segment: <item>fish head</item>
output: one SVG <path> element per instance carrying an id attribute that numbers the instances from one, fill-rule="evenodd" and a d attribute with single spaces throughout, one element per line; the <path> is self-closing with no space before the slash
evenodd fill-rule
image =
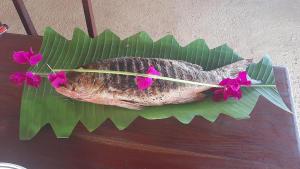
<path id="1" fill-rule="evenodd" d="M 100 78 L 96 78 L 93 74 L 89 73 L 87 73 L 71 72 L 67 74 L 67 77 L 68 81 L 66 85 L 56 88 L 56 91 L 61 94 L 68 97 L 78 100 L 85 100 L 91 98 L 92 98 L 97 94 L 101 92 L 101 87 L 103 86 L 103 82 Z"/>

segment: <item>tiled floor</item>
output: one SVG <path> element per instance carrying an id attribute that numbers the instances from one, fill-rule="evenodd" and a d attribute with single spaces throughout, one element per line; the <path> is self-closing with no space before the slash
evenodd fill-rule
<path id="1" fill-rule="evenodd" d="M 300 69 L 299 65 L 300 53 L 300 0 L 251 0 L 247 1 L 239 0 L 206 0 L 202 1 L 196 0 L 112 0 L 93 0 L 93 4 L 94 12 L 97 24 L 98 32 L 108 28 L 123 38 L 142 30 L 148 32 L 155 40 L 167 34 L 173 34 L 178 40 L 180 44 L 185 45 L 197 38 L 202 38 L 206 40 L 210 48 L 218 46 L 225 42 L 244 58 L 258 58 L 268 53 L 272 58 L 274 65 L 280 65 L 288 67 L 291 78 L 296 110 L 298 113 L 300 109 Z M 74 27 L 80 27 L 86 30 L 85 25 L 83 12 L 81 4 L 81 0 L 49 0 L 45 1 L 37 0 L 24 0 L 39 34 L 43 34 L 43 28 L 49 25 L 65 36 L 71 38 Z M 10 32 L 21 33 L 25 33 L 14 8 L 11 0 L 0 0 L 0 20 L 10 26 Z"/>

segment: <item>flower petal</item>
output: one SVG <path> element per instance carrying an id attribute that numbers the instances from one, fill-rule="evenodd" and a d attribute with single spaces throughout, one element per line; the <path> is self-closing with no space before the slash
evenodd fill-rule
<path id="1" fill-rule="evenodd" d="M 41 77 L 38 75 L 31 72 L 26 72 L 26 84 L 35 88 L 38 88 L 40 86 L 41 82 Z"/>
<path id="2" fill-rule="evenodd" d="M 137 85 L 138 89 L 143 90 L 144 90 L 150 87 L 153 83 L 154 82 L 152 78 L 144 77 L 137 76 L 135 79 L 135 81 Z M 147 71 L 146 73 L 148 74 L 155 75 L 159 76 L 160 74 L 161 73 L 157 71 L 154 66 L 150 66 Z"/>
<path id="3" fill-rule="evenodd" d="M 160 72 L 156 70 L 154 66 L 150 66 L 147 71 L 146 73 L 149 74 L 160 76 Z"/>
<path id="4" fill-rule="evenodd" d="M 67 84 L 67 77 L 65 72 L 61 71 L 59 72 L 53 73 L 48 75 L 48 78 L 51 84 L 54 88 L 59 88 L 57 87 L 63 86 Z"/>
<path id="5" fill-rule="evenodd" d="M 153 79 L 151 78 L 139 77 L 139 76 L 135 78 L 136 83 L 138 87 L 138 89 L 143 90 L 144 90 L 148 88 L 152 85 L 153 81 Z"/>
<path id="6" fill-rule="evenodd" d="M 240 71 L 237 77 L 233 79 L 229 78 L 224 79 L 218 84 L 224 87 L 215 91 L 214 90 L 214 95 L 213 99 L 215 100 L 219 100 L 220 98 L 220 93 L 224 94 L 223 95 L 223 99 L 226 100 L 230 97 L 232 97 L 235 99 L 241 99 L 242 95 L 241 85 L 242 86 L 249 86 L 251 85 L 251 81 L 248 80 L 247 77 L 248 76 L 246 71 L 242 71 L 241 73 Z"/>
<path id="7" fill-rule="evenodd" d="M 28 52 L 20 51 L 16 52 L 14 52 L 12 56 L 13 59 L 16 63 L 21 64 L 26 64 L 28 60 L 28 56 L 29 56 Z"/>
<path id="8" fill-rule="evenodd" d="M 29 63 L 32 67 L 33 66 L 37 64 L 43 59 L 42 54 L 38 53 L 39 54 L 34 55 L 29 58 Z"/>
<path id="9" fill-rule="evenodd" d="M 29 51 L 22 51 L 14 52 L 12 56 L 13 60 L 17 63 L 21 64 L 25 64 L 27 63 L 32 66 L 36 65 L 38 63 L 42 60 L 42 55 L 40 53 L 36 54 L 35 55 L 32 48 L 30 48 Z"/>
<path id="10" fill-rule="evenodd" d="M 55 80 L 57 76 L 56 73 L 51 73 L 53 74 L 48 74 L 48 80 L 51 82 Z"/>
<path id="11" fill-rule="evenodd" d="M 247 72 L 245 71 L 241 71 L 243 72 L 239 72 L 238 77 L 236 78 L 239 83 L 239 84 L 247 86 L 250 86 L 251 85 L 251 81 L 247 79 Z"/>
<path id="12" fill-rule="evenodd" d="M 14 85 L 19 86 L 23 85 L 24 82 L 26 78 L 25 73 L 20 72 L 16 72 L 12 74 L 11 74 L 9 78 L 11 83 L 16 84 Z"/>
<path id="13" fill-rule="evenodd" d="M 54 79 L 51 83 L 51 85 L 55 88 L 57 88 L 63 85 L 61 84 L 64 84 L 64 80 L 60 78 L 58 78 Z"/>

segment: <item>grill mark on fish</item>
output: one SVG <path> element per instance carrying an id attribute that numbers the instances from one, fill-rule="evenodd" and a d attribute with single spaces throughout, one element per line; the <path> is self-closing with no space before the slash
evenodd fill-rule
<path id="1" fill-rule="evenodd" d="M 99 78 L 101 78 L 102 75 L 103 79 L 102 78 L 105 87 L 108 88 L 109 86 L 109 81 L 108 74 L 99 74 Z M 108 67 L 108 63 L 106 62 L 99 62 L 102 63 L 98 65 L 98 69 L 101 70 L 102 69 L 103 70 L 107 70 L 108 69 L 107 65 Z"/>
<path id="2" fill-rule="evenodd" d="M 120 75 L 116 75 L 115 77 L 116 77 L 117 84 L 121 84 L 121 80 Z M 120 71 L 120 68 L 118 63 L 114 64 L 116 65 L 116 71 Z"/>
<path id="3" fill-rule="evenodd" d="M 120 79 L 120 85 L 116 86 L 116 88 L 120 88 L 121 90 L 129 88 L 128 87 L 128 83 L 127 85 L 128 77 L 129 76 L 119 75 L 118 75 Z M 116 64 L 119 64 L 119 70 L 121 71 L 125 71 L 127 66 L 127 61 L 126 63 L 125 58 L 121 58 L 123 59 L 118 59 Z"/>
<path id="4" fill-rule="evenodd" d="M 182 79 L 185 80 L 189 80 L 189 72 L 187 70 L 187 65 L 182 63 L 181 62 L 182 66 L 181 64 L 182 68 L 183 69 L 179 69 L 182 71 Z"/>
<path id="5" fill-rule="evenodd" d="M 131 72 L 136 72 L 136 64 L 135 59 L 131 58 L 130 58 L 128 59 L 127 60 L 127 67 L 126 71 Z M 136 84 L 135 86 L 135 77 L 133 76 L 129 76 L 128 79 L 129 79 L 128 84 L 130 88 L 135 88 Z"/>
<path id="6" fill-rule="evenodd" d="M 174 73 L 175 71 L 176 78 L 183 80 L 185 80 L 183 78 L 183 74 L 181 68 L 176 66 L 175 68 L 174 66 Z"/>
<path id="7" fill-rule="evenodd" d="M 171 61 L 166 62 L 168 63 L 168 66 L 166 68 L 168 72 L 168 77 L 172 78 L 176 78 L 175 70 L 174 69 Z M 173 82 L 169 82 L 171 83 L 171 87 L 172 89 L 176 89 L 177 87 L 177 83 Z"/>
<path id="8" fill-rule="evenodd" d="M 144 65 L 142 61 L 143 58 L 137 58 L 136 57 L 135 62 L 137 73 L 144 73 Z M 136 95 L 139 97 L 144 95 L 144 93 L 140 90 L 138 90 L 137 86 L 138 85 L 135 85 L 135 89 L 137 89 L 136 91 Z"/>
<path id="9" fill-rule="evenodd" d="M 158 82 L 157 84 L 156 79 L 154 79 L 154 84 L 147 90 L 151 91 L 149 92 L 153 94 L 151 95 L 155 95 L 159 93 L 157 92 L 158 90 L 157 86 Z M 154 65 L 158 66 L 158 64 L 157 59 L 152 59 L 151 58 L 150 63 L 153 67 Z M 159 71 L 157 67 L 156 70 L 158 70 Z"/>
<path id="10" fill-rule="evenodd" d="M 132 58 L 133 64 L 133 72 L 137 73 L 141 73 L 142 71 L 140 69 L 141 65 L 140 64 L 140 58 L 134 58 L 133 60 Z M 131 83 L 132 85 L 132 89 L 138 89 L 136 83 L 136 77 L 133 76 L 132 79 Z M 132 92 L 135 96 L 136 95 L 140 96 L 141 94 L 142 93 L 138 90 L 132 90 Z"/>
<path id="11" fill-rule="evenodd" d="M 201 75 L 201 79 L 202 77 L 201 82 L 203 81 L 210 82 L 211 82 L 210 76 L 206 73 L 202 72 L 200 73 Z"/>
<path id="12" fill-rule="evenodd" d="M 206 82 L 209 83 L 214 82 L 212 77 L 211 74 L 209 74 L 205 72 L 199 72 L 199 74 L 198 81 L 202 82 Z"/>
<path id="13" fill-rule="evenodd" d="M 127 81 L 128 83 L 128 78 L 130 77 L 122 75 L 121 77 L 120 75 L 121 80 L 121 84 L 120 86 L 122 90 L 123 90 L 127 89 L 129 85 L 128 85 Z M 124 63 L 120 65 L 120 71 L 124 71 L 127 70 L 127 64 L 128 64 L 126 60 L 128 59 L 126 58 L 124 58 L 122 63 Z"/>
<path id="14" fill-rule="evenodd" d="M 199 78 L 197 77 L 198 73 L 197 72 L 201 71 L 201 67 L 197 66 L 199 67 L 192 66 L 193 71 L 192 76 L 192 81 L 195 81 Z M 199 71 L 199 69 L 200 69 L 200 70 Z"/>
<path id="15" fill-rule="evenodd" d="M 171 65 L 169 66 L 168 67 L 168 71 L 171 78 L 175 78 L 176 80 L 177 76 L 176 71 L 175 71 L 173 63 L 170 61 L 167 62 Z M 176 89 L 178 87 L 178 83 L 174 82 L 170 82 L 172 83 L 172 89 Z"/>
<path id="16" fill-rule="evenodd" d="M 133 60 L 134 62 L 135 67 L 135 71 L 138 73 L 141 73 L 143 71 L 141 69 L 140 58 L 137 58 Z"/>
<path id="17" fill-rule="evenodd" d="M 110 82 L 112 85 L 112 87 L 114 87 L 119 84 L 118 81 L 118 76 L 120 75 L 116 75 L 110 74 L 109 79 L 110 77 Z M 109 63 L 109 70 L 114 70 L 118 71 L 119 70 L 119 66 L 120 65 L 116 64 L 116 60 L 113 60 L 113 61 Z"/>
<path id="18" fill-rule="evenodd" d="M 193 71 L 191 67 L 186 67 L 188 68 L 184 69 L 185 74 L 185 78 L 187 78 L 184 80 L 191 80 L 189 81 L 193 80 L 193 76 L 192 75 Z"/>
<path id="19" fill-rule="evenodd" d="M 140 64 L 138 63 L 136 58 L 132 58 L 132 72 L 137 72 L 137 66 L 135 65 Z"/>
<path id="20" fill-rule="evenodd" d="M 159 91 L 162 92 L 168 92 L 171 88 L 172 84 L 168 81 L 160 80 L 158 80 L 160 86 L 159 87 Z M 165 77 L 170 77 L 170 76 L 167 70 L 167 66 L 165 61 L 161 60 L 160 59 L 158 65 L 160 65 L 161 69 L 161 75 Z"/>
<path id="21" fill-rule="evenodd" d="M 166 83 L 166 81 L 158 79 L 157 82 L 157 88 L 159 92 L 164 92 L 166 88 L 165 81 Z M 158 68 L 161 73 L 161 76 L 166 76 L 163 66 L 160 64 L 163 63 L 159 60 L 156 62 L 158 62 L 157 65 Z"/>
<path id="22" fill-rule="evenodd" d="M 212 82 L 216 81 L 216 77 L 214 76 L 209 76 L 210 82 Z"/>
<path id="23" fill-rule="evenodd" d="M 153 93 L 163 92 L 164 85 L 162 81 L 158 79 L 154 79 L 154 82 L 150 89 L 154 92 Z M 160 72 L 161 76 L 165 76 L 165 73 L 163 72 L 163 68 L 160 62 L 157 61 L 159 60 L 152 60 L 152 64 L 155 68 L 157 70 Z"/>
<path id="24" fill-rule="evenodd" d="M 150 62 L 148 58 L 143 58 L 142 61 L 144 66 L 144 70 L 143 73 L 146 73 L 150 66 Z M 149 95 L 149 90 L 147 89 L 143 91 L 145 92 L 144 93 L 147 95 Z"/>
<path id="25" fill-rule="evenodd" d="M 150 63 L 148 58 L 142 58 L 141 61 L 143 63 L 144 69 L 143 71 L 146 72 L 150 66 Z"/>
<path id="26" fill-rule="evenodd" d="M 108 82 L 108 86 L 116 87 L 114 86 L 118 85 L 116 79 L 113 78 L 117 76 L 113 74 L 106 74 L 107 82 Z M 115 65 L 116 61 L 114 60 L 110 61 L 112 62 L 107 62 L 107 70 L 116 70 L 116 66 Z"/>
<path id="27" fill-rule="evenodd" d="M 170 81 L 158 80 L 159 82 L 160 88 L 159 86 L 159 91 L 162 92 L 168 92 L 170 89 L 171 85 Z M 169 77 L 169 74 L 167 70 L 167 66 L 165 61 L 161 60 L 159 60 L 158 63 L 160 65 L 162 73 L 161 71 L 161 75 L 165 77 Z"/>
<path id="28" fill-rule="evenodd" d="M 138 73 L 144 72 L 145 67 L 144 66 L 143 62 L 142 61 L 143 58 L 139 58 L 139 63 L 136 64 L 139 65 L 140 69 L 139 70 L 140 72 Z"/>

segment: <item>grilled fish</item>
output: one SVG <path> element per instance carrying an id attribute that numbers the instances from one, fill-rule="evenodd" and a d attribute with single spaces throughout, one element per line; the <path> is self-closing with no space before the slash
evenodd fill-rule
<path id="1" fill-rule="evenodd" d="M 55 89 L 58 93 L 76 100 L 106 105 L 112 105 L 132 109 L 141 109 L 145 106 L 157 106 L 167 104 L 177 104 L 203 100 L 202 99 L 206 96 L 202 93 L 211 87 L 203 86 L 199 86 L 162 80 L 155 80 L 151 87 L 145 90 L 139 90 L 135 83 L 135 77 L 133 76 L 106 74 L 92 73 L 71 72 L 67 74 L 68 80 L 68 85 Z M 201 66 L 184 61 L 153 58 L 129 57 L 120 57 L 122 58 L 117 58 L 102 60 L 80 67 L 85 69 L 108 70 L 123 71 L 132 72 L 145 73 L 152 64 L 161 74 L 161 76 L 204 83 L 217 84 L 224 78 L 232 78 L 237 76 L 238 72 L 245 70 L 247 66 L 252 62 L 248 60 L 242 60 L 226 66 L 210 71 L 204 71 Z"/>

